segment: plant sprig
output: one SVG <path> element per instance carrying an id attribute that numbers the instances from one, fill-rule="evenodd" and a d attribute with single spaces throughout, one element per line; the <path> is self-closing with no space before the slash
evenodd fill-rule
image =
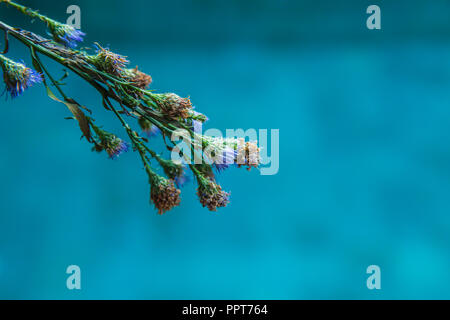
<path id="1" fill-rule="evenodd" d="M 36 11 L 9 0 L 0 0 L 0 2 L 12 7 L 29 17 L 45 22 L 53 39 L 47 39 L 32 32 L 10 26 L 0 20 L 0 29 L 4 31 L 4 50 L 0 54 L 0 63 L 7 92 L 14 98 L 22 94 L 29 86 L 39 83 L 43 84 L 50 98 L 65 105 L 79 124 L 83 137 L 93 145 L 92 149 L 98 152 L 106 152 L 110 158 L 116 158 L 131 147 L 140 157 L 151 187 L 150 198 L 160 214 L 165 212 L 180 204 L 180 187 L 186 179 L 186 170 L 190 169 L 198 184 L 197 194 L 202 205 L 213 211 L 228 204 L 229 200 L 229 193 L 223 191 L 216 181 L 213 169 L 222 170 L 233 164 L 254 167 L 259 166 L 259 148 L 252 142 L 245 142 L 239 139 L 215 139 L 196 132 L 195 127 L 207 120 L 207 117 L 195 111 L 189 98 L 183 98 L 173 93 L 156 93 L 149 89 L 152 78 L 136 68 L 129 70 L 127 58 L 111 51 L 96 43 L 96 54 L 89 54 L 83 50 L 75 49 L 76 45 L 83 40 L 84 33 L 70 26 L 58 22 Z M 40 54 L 64 66 L 66 72 L 63 78 L 67 78 L 67 70 L 74 73 L 96 89 L 100 96 L 104 109 L 111 112 L 121 124 L 132 145 L 97 125 L 92 115 L 92 111 L 67 95 L 61 87 L 61 80 L 57 81 L 50 73 L 41 60 Z M 168 150 L 172 151 L 176 145 L 172 140 L 170 144 L 165 140 L 180 130 L 187 132 L 192 140 L 191 148 L 194 155 L 200 151 L 202 159 L 209 160 L 202 147 L 212 147 L 215 155 L 220 160 L 227 160 L 226 164 L 212 161 L 199 164 L 191 164 L 187 155 L 182 155 L 188 166 L 170 159 L 165 159 L 148 146 L 150 136 L 160 133 Z M 9 49 L 9 35 L 29 48 L 33 69 L 5 57 Z M 140 134 L 129 125 L 128 118 L 137 119 L 143 134 L 147 133 L 147 138 Z M 161 177 L 151 165 L 152 158 L 163 170 L 166 177 Z M 57 95 L 52 91 L 51 86 L 56 89 Z M 249 155 L 256 150 L 257 156 Z"/>

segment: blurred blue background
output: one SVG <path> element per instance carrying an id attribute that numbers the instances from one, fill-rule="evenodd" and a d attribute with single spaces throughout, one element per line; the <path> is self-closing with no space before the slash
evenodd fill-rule
<path id="1" fill-rule="evenodd" d="M 434 299 L 450 299 L 450 64 L 450 4 L 447 0 L 421 1 L 284 1 L 274 0 L 110 1 L 21 1 L 58 20 L 67 20 L 66 8 L 73 3 L 81 7 L 83 31 L 87 32 L 86 46 L 97 41 L 122 54 L 153 77 L 152 89 L 190 95 L 198 110 L 210 116 L 206 128 L 255 128 L 280 129 L 280 169 L 278 175 L 266 176 L 233 168 L 218 178 L 225 189 L 232 191 L 232 204 L 214 214 L 199 205 L 192 182 L 183 189 L 182 205 L 160 217 L 148 203 L 149 187 L 137 155 L 131 152 L 112 162 L 103 154 L 92 153 L 74 121 L 63 120 L 70 114 L 63 106 L 48 99 L 42 87 L 34 87 L 14 101 L 1 99 L 0 204 L 0 299 Z M 99 123 L 123 135 L 113 116 L 102 108 L 101 101 L 92 88 L 71 74 L 66 91 L 94 111 Z M 1 21 L 43 33 L 44 27 L 36 21 L 33 25 L 13 9 L 0 6 Z M 366 29 L 366 7 L 374 3 L 381 7 L 382 30 Z M 67 290 L 65 268 L 72 264 L 80 265 L 82 290 Z M 373 263 L 381 267 L 381 290 L 366 289 L 366 268 Z M 30 62 L 27 51 L 12 39 L 9 57 Z M 49 61 L 50 68 L 58 77 L 63 68 Z"/>

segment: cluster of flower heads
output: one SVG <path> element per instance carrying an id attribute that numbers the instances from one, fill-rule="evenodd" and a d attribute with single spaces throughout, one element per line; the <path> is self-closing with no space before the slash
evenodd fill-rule
<path id="1" fill-rule="evenodd" d="M 52 45 L 44 48 L 48 50 L 53 50 L 55 55 L 65 53 L 64 59 L 70 61 L 71 57 L 77 57 L 76 63 L 70 64 L 74 68 L 87 68 L 79 70 L 81 74 L 90 74 L 92 81 L 102 81 L 106 78 L 109 82 L 103 82 L 110 90 L 102 93 L 104 105 L 108 110 L 112 109 L 121 122 L 131 140 L 131 144 L 95 125 L 93 119 L 84 115 L 82 111 L 72 112 L 78 121 L 87 140 L 93 144 L 93 150 L 99 152 L 105 151 L 112 160 L 132 148 L 139 152 L 149 179 L 151 200 L 160 214 L 172 209 L 180 204 L 180 187 L 190 179 L 185 170 L 190 168 L 198 185 L 197 194 L 202 205 L 212 211 L 225 206 L 230 202 L 230 193 L 223 191 L 221 186 L 217 183 L 213 168 L 217 172 L 222 172 L 231 166 L 253 168 L 257 168 L 260 163 L 260 150 L 256 142 L 230 138 L 212 138 L 201 134 L 202 126 L 208 119 L 205 115 L 194 110 L 190 98 L 184 98 L 172 93 L 154 93 L 148 90 L 153 78 L 136 68 L 127 68 L 129 62 L 125 56 L 113 52 L 95 43 L 96 51 L 92 56 L 83 51 L 74 50 L 77 44 L 83 40 L 84 33 L 70 26 L 57 22 L 9 0 L 8 3 L 25 14 L 46 22 L 53 39 Z M 167 144 L 165 138 L 176 129 L 189 129 L 192 137 L 201 148 L 203 164 L 192 164 L 180 163 L 164 158 L 150 149 L 143 143 L 161 133 L 168 149 L 173 150 Z M 43 81 L 43 75 L 24 65 L 13 61 L 0 54 L 0 63 L 7 92 L 14 98 L 20 95 L 30 86 Z M 109 101 L 107 95 L 112 89 L 112 85 L 115 93 L 113 97 L 123 107 L 122 114 L 134 117 L 141 129 L 142 136 L 131 129 L 112 105 L 108 105 L 104 100 Z M 158 174 L 149 165 L 154 159 L 163 170 L 165 177 Z M 39 40 L 35 45 L 38 47 L 47 42 Z M 69 101 L 71 108 L 74 108 L 73 101 Z M 51 77 L 54 86 L 58 86 Z M 136 112 L 140 109 L 141 113 Z"/>
<path id="2" fill-rule="evenodd" d="M 0 65 L 2 69 L 3 73 L 3 78 L 5 85 L 5 89 L 13 99 L 23 93 L 27 88 L 35 84 L 42 82 L 42 74 L 41 74 L 34 70 L 25 66 L 24 64 L 16 62 L 0 54 Z"/>

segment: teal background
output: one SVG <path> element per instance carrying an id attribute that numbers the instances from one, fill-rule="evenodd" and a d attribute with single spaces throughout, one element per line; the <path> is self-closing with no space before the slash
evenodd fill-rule
<path id="1" fill-rule="evenodd" d="M 181 206 L 160 217 L 148 203 L 149 187 L 137 155 L 130 152 L 111 162 L 104 154 L 91 153 L 74 122 L 63 119 L 70 114 L 65 107 L 48 99 L 42 86 L 33 88 L 14 101 L 0 99 L 2 144 L 0 154 L 0 299 L 431 299 L 450 299 L 450 74 L 450 3 L 444 0 L 424 1 L 237 1 L 147 1 L 25 1 L 21 1 L 58 20 L 65 21 L 67 5 L 78 4 L 82 12 L 82 29 L 87 33 L 86 46 L 97 41 L 124 55 L 154 78 L 153 89 L 190 95 L 198 110 L 209 115 L 208 128 L 253 128 L 280 129 L 280 170 L 276 176 L 260 176 L 257 171 L 231 169 L 218 178 L 225 189 L 232 191 L 232 204 L 216 213 L 207 212 L 197 201 L 192 182 L 183 189 Z M 96 118 L 108 129 L 124 135 L 113 116 L 102 108 L 100 97 L 73 74 L 65 91 L 95 111 Z M 44 27 L 1 5 L 1 21 L 43 33 Z M 366 7 L 378 3 L 382 14 L 382 31 L 366 29 Z M 66 267 L 72 264 L 81 266 L 82 290 L 66 290 Z M 373 263 L 381 267 L 381 290 L 366 289 L 366 268 Z M 30 62 L 27 51 L 12 39 L 9 57 Z M 49 61 L 50 70 L 62 76 L 61 67 Z"/>

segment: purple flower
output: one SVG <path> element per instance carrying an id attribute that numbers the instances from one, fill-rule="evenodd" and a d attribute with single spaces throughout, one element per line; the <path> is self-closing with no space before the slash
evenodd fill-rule
<path id="1" fill-rule="evenodd" d="M 156 126 L 151 124 L 148 128 L 144 129 L 143 131 L 148 138 L 154 137 L 158 135 L 162 131 Z"/>
<path id="2" fill-rule="evenodd" d="M 174 180 L 174 181 L 178 188 L 179 188 L 185 184 L 186 183 L 190 181 L 190 177 L 189 176 L 185 174 L 184 169 L 180 175 L 175 177 Z"/>
<path id="3" fill-rule="evenodd" d="M 221 151 L 222 153 L 222 158 L 217 159 L 214 165 L 217 171 L 220 172 L 228 168 L 230 164 L 234 164 L 235 160 L 237 156 L 237 151 L 231 147 L 227 146 Z"/>
<path id="4" fill-rule="evenodd" d="M 129 150 L 129 144 L 121 139 L 116 137 L 115 139 L 111 141 L 107 149 L 106 150 L 110 158 L 113 159 L 117 158 L 119 155 Z"/>
<path id="5" fill-rule="evenodd" d="M 130 149 L 130 145 L 125 141 L 124 141 L 115 135 L 102 129 L 97 126 L 92 122 L 90 122 L 90 126 L 97 136 L 93 138 L 95 146 L 94 146 L 93 150 L 98 151 L 96 152 L 106 151 L 110 158 L 113 159 L 117 158 L 122 153 L 126 152 Z"/>
<path id="6" fill-rule="evenodd" d="M 75 48 L 78 44 L 78 42 L 82 42 L 83 38 L 86 34 L 82 31 L 78 30 L 73 27 L 66 24 L 63 24 L 53 20 L 49 20 L 48 25 L 50 32 L 55 42 L 62 44 L 71 48 Z"/>
<path id="7" fill-rule="evenodd" d="M 72 48 L 73 48 L 77 47 L 78 43 L 83 41 L 83 38 L 86 34 L 80 30 L 74 29 L 72 32 L 68 33 L 63 37 L 61 39 L 66 45 Z"/>
<path id="8" fill-rule="evenodd" d="M 143 133 L 149 138 L 153 137 L 160 133 L 161 133 L 161 131 L 157 126 L 153 125 L 150 121 L 143 117 L 139 117 L 138 121 L 139 125 L 141 128 Z"/>
<path id="9" fill-rule="evenodd" d="M 24 64 L 16 62 L 7 58 L 0 54 L 0 65 L 3 71 L 3 76 L 6 87 L 6 91 L 10 94 L 12 98 L 15 98 L 22 94 L 26 89 L 33 85 L 37 83 L 41 83 L 43 78 L 41 74 L 30 68 L 27 68 Z"/>
<path id="10" fill-rule="evenodd" d="M 197 194 L 199 198 L 200 202 L 204 207 L 208 207 L 209 211 L 216 211 L 220 207 L 226 207 L 230 201 L 230 193 L 226 192 L 222 190 L 221 186 L 212 181 L 204 182 L 206 181 L 200 182 L 199 180 L 199 186 L 197 190 Z"/>

